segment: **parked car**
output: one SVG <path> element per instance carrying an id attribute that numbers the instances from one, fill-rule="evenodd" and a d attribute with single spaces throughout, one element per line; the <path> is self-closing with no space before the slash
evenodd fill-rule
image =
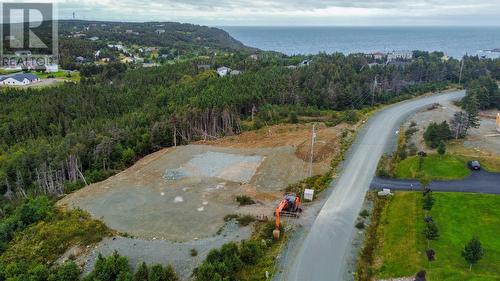
<path id="1" fill-rule="evenodd" d="M 479 162 L 480 161 L 474 160 L 473 161 L 469 161 L 468 163 L 468 167 L 472 170 L 476 170 L 477 171 L 481 169 L 481 166 Z"/>

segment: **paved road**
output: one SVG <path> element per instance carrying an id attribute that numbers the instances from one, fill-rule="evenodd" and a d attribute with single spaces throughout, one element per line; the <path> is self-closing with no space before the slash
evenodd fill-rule
<path id="1" fill-rule="evenodd" d="M 463 97 L 464 90 L 450 93 L 417 99 L 396 104 L 376 114 L 365 126 L 359 134 L 355 143 L 351 149 L 348 158 L 344 164 L 340 178 L 334 183 L 335 187 L 326 201 L 309 231 L 303 240 L 295 242 L 298 248 L 297 254 L 289 258 L 284 266 L 285 271 L 281 277 L 282 280 L 293 281 L 331 281 L 342 280 L 343 270 L 346 264 L 346 255 L 350 250 L 351 240 L 355 222 L 364 200 L 365 195 L 373 178 L 378 162 L 383 153 L 393 147 L 397 139 L 396 132 L 403 121 L 412 113 L 430 104 Z"/>
<path id="2" fill-rule="evenodd" d="M 430 188 L 434 191 L 451 192 L 468 192 L 477 193 L 496 194 L 500 194 L 500 173 L 491 173 L 484 171 L 475 171 L 468 177 L 462 180 L 444 181 L 434 181 L 430 184 Z M 371 188 L 375 189 L 380 188 L 388 188 L 392 190 L 419 190 L 420 186 L 419 182 L 415 180 L 409 180 L 391 179 L 375 177 L 372 181 Z"/>

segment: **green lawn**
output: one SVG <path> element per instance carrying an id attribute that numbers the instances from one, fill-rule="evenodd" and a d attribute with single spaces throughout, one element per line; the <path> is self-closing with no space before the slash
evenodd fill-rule
<path id="1" fill-rule="evenodd" d="M 50 73 L 36 73 L 40 78 L 45 79 L 49 77 L 49 76 L 52 77 L 60 79 L 69 80 L 76 82 L 79 82 L 80 80 L 80 76 L 79 72 L 72 72 L 70 77 L 66 76 L 68 75 L 68 71 L 64 70 L 59 70 L 61 71 Z"/>
<path id="2" fill-rule="evenodd" d="M 376 252 L 374 268 L 377 278 L 393 278 L 413 275 L 420 270 L 426 270 L 428 274 L 428 280 L 451 281 L 466 280 L 481 281 L 500 280 L 500 196 L 492 195 L 457 193 L 434 193 L 436 203 L 431 213 L 440 230 L 440 239 L 431 243 L 431 248 L 436 251 L 436 260 L 430 266 L 425 255 L 425 251 L 427 244 L 422 234 L 424 213 L 421 207 L 422 194 L 415 192 L 398 192 L 382 215 L 381 225 L 379 229 L 379 247 Z M 469 273 L 468 265 L 462 257 L 461 252 L 467 242 L 471 239 L 473 235 L 477 235 L 483 245 L 485 256 Z"/>
<path id="3" fill-rule="evenodd" d="M 446 155 L 442 156 L 435 154 L 431 154 L 423 158 L 422 171 L 420 172 L 434 180 L 443 180 L 460 179 L 469 176 L 471 171 L 467 168 L 467 164 L 465 158 L 454 155 Z M 406 179 L 417 178 L 419 171 L 419 156 L 413 156 L 401 161 L 396 168 L 396 177 Z"/>

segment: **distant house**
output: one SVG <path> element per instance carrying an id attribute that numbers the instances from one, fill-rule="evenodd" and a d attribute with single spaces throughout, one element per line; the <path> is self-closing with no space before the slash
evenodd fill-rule
<path id="1" fill-rule="evenodd" d="M 250 54 L 250 58 L 256 61 L 259 59 L 258 55 L 256 54 L 252 54 L 251 56 Z"/>
<path id="2" fill-rule="evenodd" d="M 0 76 L 0 85 L 21 86 L 39 82 L 41 81 L 39 77 L 35 75 L 28 73 L 15 73 L 17 74 L 13 74 Z"/>
<path id="3" fill-rule="evenodd" d="M 85 60 L 85 58 L 81 56 L 79 56 L 75 58 L 75 62 L 80 64 L 81 62 L 82 64 Z"/>
<path id="4" fill-rule="evenodd" d="M 157 29 L 155 32 L 155 33 L 160 34 L 161 34 L 165 33 L 165 29 Z"/>
<path id="5" fill-rule="evenodd" d="M 211 65 L 205 64 L 200 64 L 198 65 L 197 66 L 198 70 L 207 70 L 211 69 Z"/>
<path id="6" fill-rule="evenodd" d="M 382 60 L 384 58 L 385 54 L 381 52 L 374 52 L 376 53 L 372 53 L 372 57 L 376 60 Z"/>
<path id="7" fill-rule="evenodd" d="M 221 77 L 223 77 L 227 75 L 231 72 L 231 69 L 227 67 L 223 66 L 224 67 L 219 67 L 217 70 L 218 75 Z"/>
<path id="8" fill-rule="evenodd" d="M 241 74 L 242 72 L 238 70 L 231 70 L 229 74 L 232 76 L 236 76 Z"/>
<path id="9" fill-rule="evenodd" d="M 387 62 L 390 62 L 398 60 L 409 60 L 413 59 L 413 52 L 411 51 L 393 51 L 387 54 Z"/>
<path id="10" fill-rule="evenodd" d="M 302 61 L 299 65 L 299 67 L 308 66 L 310 65 L 311 61 L 312 60 L 306 60 Z"/>
<path id="11" fill-rule="evenodd" d="M 99 37 L 93 36 L 95 37 L 90 37 L 89 40 L 91 41 L 95 41 L 99 40 Z"/>

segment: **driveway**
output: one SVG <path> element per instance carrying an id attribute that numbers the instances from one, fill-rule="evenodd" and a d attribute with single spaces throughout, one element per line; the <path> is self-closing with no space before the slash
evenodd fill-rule
<path id="1" fill-rule="evenodd" d="M 278 267 L 284 272 L 275 278 L 278 280 L 295 281 L 332 281 L 343 280 L 342 276 L 347 265 L 347 257 L 351 250 L 351 245 L 355 222 L 373 178 L 379 160 L 383 153 L 393 149 L 397 140 L 397 132 L 400 124 L 414 112 L 431 104 L 458 99 L 465 95 L 464 91 L 457 91 L 444 94 L 430 96 L 398 103 L 388 107 L 374 115 L 359 133 L 355 142 L 348 153 L 348 158 L 344 163 L 340 178 L 332 184 L 334 187 L 310 229 L 305 229 L 304 234 L 295 240 L 290 251 L 293 255 Z"/>
<path id="2" fill-rule="evenodd" d="M 483 171 L 473 171 L 469 177 L 461 180 L 439 181 L 434 181 L 430 184 L 430 188 L 434 191 L 449 192 L 466 192 L 492 194 L 500 194 L 500 173 L 491 173 L 481 170 Z M 392 190 L 402 190 L 406 191 L 411 190 L 420 190 L 420 183 L 416 180 L 407 180 L 386 178 L 374 177 L 371 183 L 371 188 L 374 189 L 388 188 Z"/>

